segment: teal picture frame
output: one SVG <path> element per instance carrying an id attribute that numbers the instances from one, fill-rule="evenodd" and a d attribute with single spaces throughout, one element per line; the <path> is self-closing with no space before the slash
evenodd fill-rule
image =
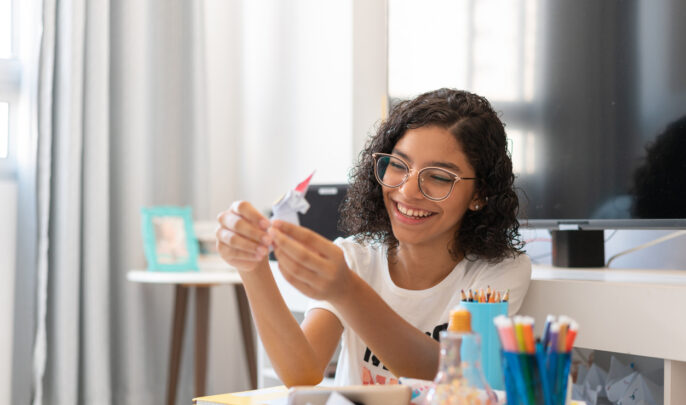
<path id="1" fill-rule="evenodd" d="M 146 207 L 141 209 L 142 231 L 145 255 L 148 265 L 148 271 L 169 271 L 173 272 L 198 271 L 198 242 L 194 230 L 191 207 L 162 206 Z"/>

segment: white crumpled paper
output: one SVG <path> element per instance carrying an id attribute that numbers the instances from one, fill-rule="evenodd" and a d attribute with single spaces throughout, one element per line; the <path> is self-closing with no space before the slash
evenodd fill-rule
<path id="1" fill-rule="evenodd" d="M 656 384 L 647 379 L 645 375 L 623 364 L 613 356 L 611 359 L 611 366 L 606 385 L 606 391 L 609 400 L 621 405 L 655 405 L 663 403 L 663 389 Z"/>
<path id="2" fill-rule="evenodd" d="M 597 405 L 599 397 L 606 397 L 604 388 L 606 383 L 607 373 L 595 364 L 592 364 L 590 369 L 583 365 L 579 367 L 577 378 L 578 383 L 572 386 L 572 399 L 583 401 L 588 405 Z"/>

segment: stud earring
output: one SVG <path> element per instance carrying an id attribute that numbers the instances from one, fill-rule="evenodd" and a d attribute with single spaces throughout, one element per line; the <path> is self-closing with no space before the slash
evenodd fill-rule
<path id="1" fill-rule="evenodd" d="M 479 210 L 480 209 L 480 205 L 478 204 L 475 205 L 475 210 Z"/>

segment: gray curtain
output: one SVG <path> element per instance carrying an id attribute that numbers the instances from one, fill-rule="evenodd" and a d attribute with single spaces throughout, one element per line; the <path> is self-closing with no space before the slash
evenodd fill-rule
<path id="1" fill-rule="evenodd" d="M 33 342 L 16 342 L 19 352 L 26 353 L 27 344 L 34 345 L 30 365 L 33 382 L 29 389 L 25 379 L 27 362 L 13 360 L 19 384 L 13 393 L 14 403 L 55 404 L 97 404 L 162 403 L 165 399 L 173 298 L 171 286 L 134 284 L 126 280 L 127 270 L 145 268 L 140 230 L 140 207 L 155 205 L 192 205 L 196 219 L 212 218 L 216 213 L 208 213 L 206 155 L 208 148 L 204 128 L 204 79 L 201 2 L 167 1 L 45 0 L 43 10 L 43 37 L 41 52 L 36 186 L 37 272 L 21 277 L 31 296 L 18 298 L 27 302 L 37 322 L 21 329 L 21 333 L 34 332 Z M 233 293 L 229 286 L 213 288 L 211 324 L 208 392 L 214 393 L 246 389 L 248 384 L 233 304 Z M 177 403 L 190 403 L 192 395 L 192 311 L 190 307 Z"/>

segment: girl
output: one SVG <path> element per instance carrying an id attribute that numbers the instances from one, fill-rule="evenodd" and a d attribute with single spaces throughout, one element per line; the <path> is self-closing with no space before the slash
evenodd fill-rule
<path id="1" fill-rule="evenodd" d="M 280 221 L 269 221 L 247 202 L 237 202 L 219 216 L 218 249 L 225 261 L 239 269 L 262 342 L 280 378 L 287 385 L 317 385 L 339 342 L 343 338 L 336 374 L 336 384 L 392 383 L 402 376 L 431 380 L 437 372 L 439 357 L 438 333 L 446 328 L 450 310 L 459 304 L 461 288 L 510 290 L 509 313 L 515 313 L 520 306 L 530 281 L 531 265 L 518 238 L 518 199 L 513 190 L 514 177 L 503 125 L 486 99 L 464 91 L 441 89 L 398 104 L 360 155 L 342 211 L 342 226 L 352 237 L 331 242 L 307 229 Z M 284 278 L 303 293 L 316 300 L 299 326 L 284 302 L 275 283 L 267 259 L 268 246 L 272 245 Z"/>

